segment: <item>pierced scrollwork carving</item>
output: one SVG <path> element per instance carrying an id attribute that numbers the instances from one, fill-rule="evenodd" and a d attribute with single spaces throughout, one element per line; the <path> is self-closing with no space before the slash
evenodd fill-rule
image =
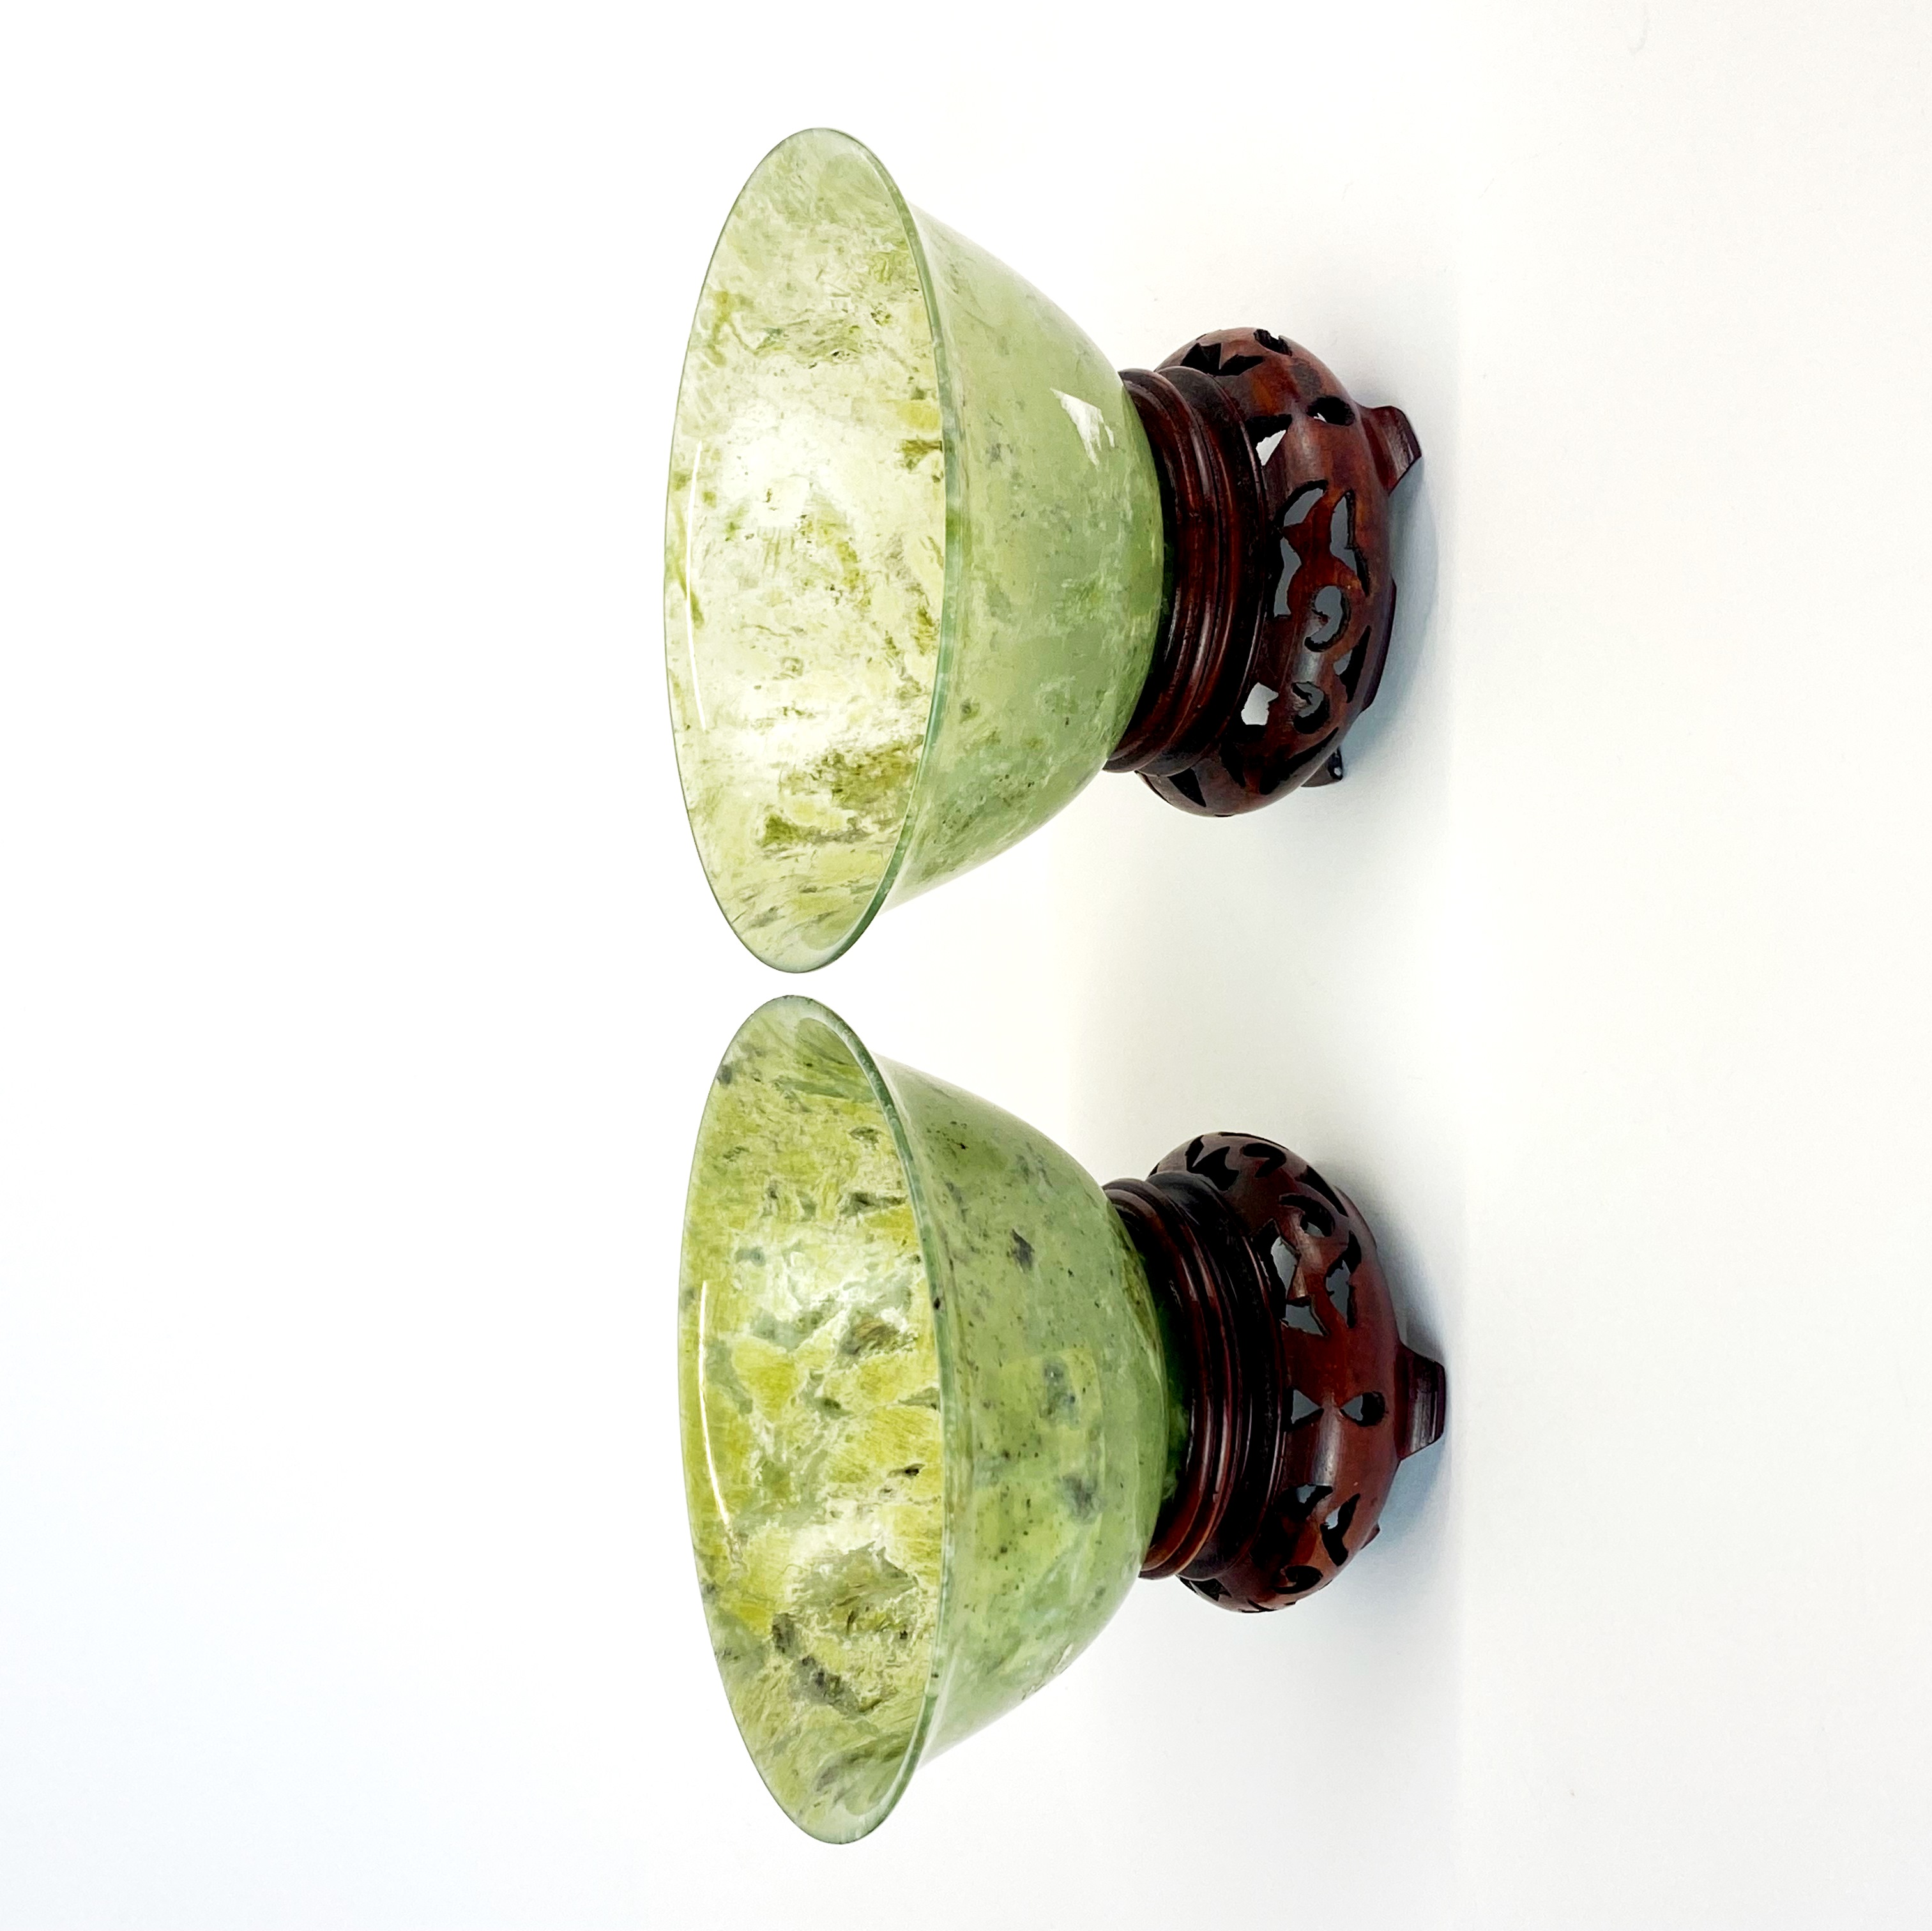
<path id="1" fill-rule="evenodd" d="M 1143 1574 L 1176 1575 L 1198 1594 L 1231 1610 L 1259 1611 L 1286 1606 L 1327 1585 L 1374 1536 L 1400 1462 L 1440 1435 L 1445 1383 L 1442 1367 L 1403 1345 L 1371 1231 L 1352 1201 L 1278 1144 L 1235 1134 L 1200 1136 L 1165 1159 L 1145 1180 L 1117 1182 L 1107 1190 L 1142 1257 L 1184 1361 L 1190 1405 L 1188 1445 L 1174 1494 L 1163 1511 Z"/>
<path id="2" fill-rule="evenodd" d="M 1377 694 L 1392 629 L 1396 592 L 1388 559 L 1390 495 L 1420 452 L 1400 409 L 1358 406 L 1326 367 L 1302 347 L 1265 329 L 1226 331 L 1198 337 L 1154 370 L 1124 370 L 1160 471 L 1175 583 L 1142 703 L 1108 768 L 1137 771 L 1168 801 L 1199 814 L 1226 816 L 1252 809 L 1301 784 L 1331 783 L 1341 776 L 1340 740 Z"/>

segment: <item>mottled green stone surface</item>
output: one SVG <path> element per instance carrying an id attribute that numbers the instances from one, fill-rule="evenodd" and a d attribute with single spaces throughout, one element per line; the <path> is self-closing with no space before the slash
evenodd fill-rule
<path id="1" fill-rule="evenodd" d="M 857 144 L 823 135 L 798 137 L 766 157 L 736 203 L 708 270 L 687 352 L 674 442 L 666 538 L 667 662 L 680 769 L 694 832 L 714 892 L 740 937 L 770 964 L 804 970 L 840 951 L 880 895 L 898 842 L 926 733 L 939 658 L 946 511 L 938 380 L 926 307 L 908 221 L 889 183 Z"/>
<path id="2" fill-rule="evenodd" d="M 987 1102 L 926 1075 L 884 1063 L 903 1129 L 938 1309 L 948 1487 L 945 1519 L 947 1599 L 938 1657 L 940 1678 L 932 1749 L 944 1749 L 1013 1706 L 1060 1671 L 1097 1634 L 1138 1576 L 1174 1464 L 1179 1437 L 1153 1304 L 1142 1267 L 1113 1208 L 1087 1172 L 1045 1135 Z"/>
<path id="3" fill-rule="evenodd" d="M 734 1714 L 766 1783 L 795 1822 L 831 1842 L 861 1837 L 884 1817 L 922 1756 L 965 1736 L 1042 1686 L 1098 1633 L 1137 1575 L 1177 1456 L 1178 1423 L 1144 1274 L 1103 1194 L 1067 1155 L 1021 1121 L 924 1075 L 870 1058 L 840 1020 L 813 1001 L 786 998 L 755 1013 L 728 1049 L 705 1110 L 688 1204 L 680 1294 L 681 1387 L 687 1495 L 706 1615 Z"/>
<path id="4" fill-rule="evenodd" d="M 808 1008 L 772 1005 L 753 1017 L 729 1048 L 707 1105 L 692 1174 L 682 1260 L 681 1350 L 685 1456 L 694 1544 L 712 1640 L 735 1716 L 760 1771 L 786 1812 L 813 1834 L 837 1841 L 860 1834 L 892 1793 L 925 1704 L 938 1611 L 943 1486 L 938 1356 L 920 1243 L 892 1133 L 866 1075 L 838 1033 Z"/>
<path id="5" fill-rule="evenodd" d="M 1098 772 L 1130 715 L 1149 667 L 1160 604 L 1162 539 L 1157 481 L 1137 416 L 1108 359 L 1044 297 L 974 244 L 905 205 L 875 159 L 849 137 L 818 129 L 791 137 L 761 162 L 733 209 L 706 277 L 681 385 L 668 500 L 665 588 L 668 671 L 680 775 L 701 859 L 733 928 L 760 958 L 789 970 L 822 965 L 850 943 L 879 907 L 982 862 L 1045 821 Z"/>
<path id="6" fill-rule="evenodd" d="M 1162 596 L 1163 537 L 1157 478 L 1137 414 L 1116 372 L 1097 346 L 1039 292 L 964 237 L 914 210 L 940 346 L 950 519 L 940 689 L 892 901 L 903 899 L 990 858 L 1047 820 L 1098 774 L 1130 718 L 1150 666 Z"/>

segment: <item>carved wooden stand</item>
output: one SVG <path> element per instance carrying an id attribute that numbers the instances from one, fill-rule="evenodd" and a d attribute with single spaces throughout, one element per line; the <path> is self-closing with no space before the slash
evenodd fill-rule
<path id="1" fill-rule="evenodd" d="M 1160 796 L 1191 813 L 1223 817 L 1255 808 L 1302 784 L 1332 782 L 1343 775 L 1338 745 L 1352 721 L 1374 701 L 1388 650 L 1396 593 L 1388 561 L 1388 496 L 1420 452 L 1406 417 L 1396 407 L 1360 408 L 1321 361 L 1268 330 L 1238 329 L 1202 336 L 1154 370 L 1121 372 L 1150 440 L 1160 480 L 1172 583 L 1152 667 L 1138 708 L 1107 769 L 1138 772 Z"/>
<path id="2" fill-rule="evenodd" d="M 1246 1136 L 1216 1133 L 1196 1139 L 1163 1159 L 1146 1180 L 1118 1181 L 1106 1189 L 1144 1263 L 1187 1387 L 1189 1436 L 1176 1489 L 1163 1510 L 1142 1573 L 1149 1579 L 1178 1574 L 1191 1589 L 1229 1609 L 1256 1612 L 1290 1605 L 1326 1585 L 1373 1536 L 1400 1461 L 1440 1437 L 1447 1390 L 1443 1367 L 1403 1345 L 1370 1230 L 1351 1201 L 1282 1147 Z"/>

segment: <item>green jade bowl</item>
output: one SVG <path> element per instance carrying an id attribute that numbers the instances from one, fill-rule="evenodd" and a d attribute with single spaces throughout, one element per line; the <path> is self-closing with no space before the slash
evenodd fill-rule
<path id="1" fill-rule="evenodd" d="M 680 1295 L 680 1398 L 686 1495 L 706 1617 L 731 1709 L 758 1771 L 788 1816 L 814 1837 L 838 1843 L 863 1837 L 891 1811 L 920 1762 L 979 1729 L 1058 1675 L 1103 1627 L 1139 1573 L 1183 1448 L 1186 1425 L 1145 1272 L 1108 1197 L 1072 1157 L 1022 1120 L 936 1079 L 872 1057 L 839 1018 L 813 1000 L 786 997 L 766 1004 L 738 1032 L 718 1070 L 704 1114 L 688 1196 Z"/>
<path id="2" fill-rule="evenodd" d="M 665 633 L 674 737 L 688 814 L 711 887 L 735 933 L 761 961 L 791 972 L 819 967 L 846 950 L 878 912 L 994 856 L 1054 814 L 1100 771 L 1132 717 L 1148 674 L 1161 617 L 1165 552 L 1160 484 L 1144 430 L 1119 376 L 1090 338 L 1039 292 L 967 239 L 907 204 L 872 154 L 850 136 L 821 128 L 794 135 L 768 154 L 742 190 L 711 258 L 686 352 L 674 429 L 666 523 Z"/>

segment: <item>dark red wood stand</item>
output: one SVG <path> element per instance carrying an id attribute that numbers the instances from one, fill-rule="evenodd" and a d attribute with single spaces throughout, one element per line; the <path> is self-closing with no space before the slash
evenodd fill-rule
<path id="1" fill-rule="evenodd" d="M 1106 1189 L 1145 1264 L 1183 1378 L 1189 1430 L 1176 1489 L 1162 1510 L 1142 1573 L 1150 1579 L 1178 1574 L 1190 1588 L 1229 1609 L 1257 1612 L 1287 1606 L 1322 1588 L 1373 1536 L 1400 1462 L 1440 1437 L 1447 1387 L 1442 1366 L 1403 1345 L 1371 1231 L 1353 1202 L 1283 1147 L 1250 1136 L 1214 1133 L 1167 1156 L 1145 1180 L 1120 1180 Z"/>
<path id="2" fill-rule="evenodd" d="M 1389 562 L 1389 496 L 1420 453 L 1407 418 L 1398 408 L 1358 406 L 1327 367 L 1301 347 L 1264 329 L 1236 329 L 1200 337 L 1156 369 L 1121 372 L 1149 439 L 1161 484 L 1171 583 L 1154 661 L 1138 707 L 1107 768 L 1138 772 L 1160 796 L 1190 813 L 1225 817 L 1255 808 L 1302 784 L 1330 783 L 1343 775 L 1339 747 L 1348 728 L 1376 697 L 1388 647 L 1396 594 Z"/>

